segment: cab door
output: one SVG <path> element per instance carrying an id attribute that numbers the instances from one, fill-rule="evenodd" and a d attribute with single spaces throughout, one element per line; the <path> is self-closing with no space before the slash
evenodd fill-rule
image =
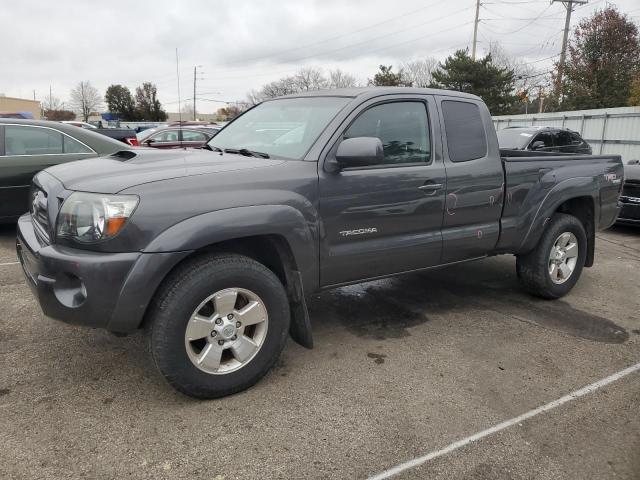
<path id="1" fill-rule="evenodd" d="M 333 160 L 338 146 L 345 138 L 376 137 L 383 143 L 384 156 L 383 163 L 350 168 L 334 172 L 320 167 L 320 193 L 319 208 L 322 224 L 321 237 L 320 282 L 322 286 L 335 285 L 427 267 L 439 263 L 442 248 L 441 229 L 446 179 L 439 143 L 440 131 L 432 96 L 414 96 L 391 99 L 386 95 L 385 100 L 373 99 L 359 106 L 343 123 L 344 127 L 334 136 L 332 146 L 324 160 L 325 166 Z"/>
<path id="2" fill-rule="evenodd" d="M 457 97 L 440 97 L 439 102 L 445 133 L 446 140 L 443 145 L 447 177 L 446 202 L 442 231 L 443 237 L 443 250 L 442 263 L 450 263 L 485 256 L 495 248 L 499 237 L 503 199 L 504 174 L 496 136 L 492 133 L 493 127 L 488 109 L 482 102 L 473 99 Z"/>

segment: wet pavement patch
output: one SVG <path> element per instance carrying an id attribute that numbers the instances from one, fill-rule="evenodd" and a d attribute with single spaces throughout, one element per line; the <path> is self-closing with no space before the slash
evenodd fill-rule
<path id="1" fill-rule="evenodd" d="M 0 396 L 3 396 L 8 394 L 12 391 L 11 390 L 6 388 L 2 388 L 1 390 L 0 388 Z"/>
<path id="2" fill-rule="evenodd" d="M 369 352 L 368 351 L 367 356 L 367 357 L 372 358 L 376 364 L 383 364 L 387 356 L 388 355 Z"/>
<path id="3" fill-rule="evenodd" d="M 605 343 L 624 343 L 629 337 L 629 333 L 624 329 L 609 319 L 576 309 L 564 301 L 558 300 L 553 301 L 535 300 L 528 302 L 515 300 L 511 303 L 510 307 L 517 310 L 511 316 L 542 326 L 559 330 L 578 337 Z"/>
<path id="4" fill-rule="evenodd" d="M 411 335 L 406 329 L 419 325 L 428 321 L 428 317 L 421 311 L 410 307 L 398 301 L 376 282 L 375 287 L 368 284 L 345 287 L 325 293 L 312 299 L 309 305 L 311 315 L 321 310 L 332 318 L 337 320 L 351 333 L 357 336 L 383 340 L 391 338 L 402 338 Z"/>
<path id="5" fill-rule="evenodd" d="M 358 336 L 382 340 L 392 338 L 402 338 L 410 335 L 408 329 L 427 322 L 432 315 L 481 309 L 494 312 L 545 328 L 556 330 L 573 336 L 598 342 L 618 344 L 628 340 L 629 333 L 610 319 L 577 309 L 562 300 L 544 300 L 533 297 L 521 291 L 514 274 L 498 276 L 483 276 L 481 271 L 459 273 L 462 268 L 450 268 L 445 270 L 425 272 L 336 289 L 322 294 L 310 301 L 310 312 L 312 317 L 321 312 L 328 315 L 327 321 L 339 321 L 350 332 Z"/>

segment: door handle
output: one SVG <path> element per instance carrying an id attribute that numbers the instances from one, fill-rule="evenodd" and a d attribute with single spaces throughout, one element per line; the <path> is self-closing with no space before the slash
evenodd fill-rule
<path id="1" fill-rule="evenodd" d="M 419 187 L 417 187 L 421 190 L 428 192 L 435 193 L 435 192 L 443 187 L 443 184 L 429 183 L 431 184 L 426 184 Z"/>

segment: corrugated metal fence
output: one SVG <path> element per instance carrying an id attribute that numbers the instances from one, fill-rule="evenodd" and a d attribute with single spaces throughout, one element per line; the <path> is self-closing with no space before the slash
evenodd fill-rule
<path id="1" fill-rule="evenodd" d="M 629 160 L 640 159 L 640 107 L 623 107 L 617 108 L 545 113 L 538 113 L 522 115 L 494 116 L 493 120 L 496 131 L 511 126 L 548 126 L 565 127 L 580 133 L 583 138 L 591 145 L 594 154 L 620 154 L 625 163 Z"/>

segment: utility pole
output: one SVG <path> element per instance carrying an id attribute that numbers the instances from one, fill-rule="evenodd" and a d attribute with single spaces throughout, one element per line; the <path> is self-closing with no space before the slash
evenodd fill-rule
<path id="1" fill-rule="evenodd" d="M 571 15 L 575 4 L 586 4 L 588 0 L 551 0 L 552 4 L 558 2 L 562 3 L 566 10 L 566 14 L 565 23 L 562 46 L 560 56 L 560 60 L 558 66 L 558 72 L 556 82 L 556 91 L 560 102 L 562 102 L 562 79 L 564 72 L 566 54 L 566 50 L 570 25 Z"/>
<path id="2" fill-rule="evenodd" d="M 196 82 L 198 78 L 197 79 L 198 68 L 202 68 L 202 65 L 198 65 L 194 67 L 193 90 L 193 118 L 194 122 L 197 118 L 196 115 Z M 201 73 L 203 72 L 198 72 Z"/>
<path id="3" fill-rule="evenodd" d="M 543 93 L 543 86 L 541 85 L 538 86 L 539 92 L 538 98 L 539 102 L 539 108 L 538 113 L 543 113 L 543 104 L 544 100 Z"/>
<path id="4" fill-rule="evenodd" d="M 49 95 L 49 110 L 51 110 L 53 109 L 52 98 L 52 91 L 51 84 L 49 90 L 50 90 Z"/>
<path id="5" fill-rule="evenodd" d="M 473 40 L 472 49 L 472 60 L 475 61 L 476 59 L 477 33 L 479 21 L 479 16 L 480 0 L 476 0 L 476 8 L 474 26 Z"/>
<path id="6" fill-rule="evenodd" d="M 197 68 L 195 65 L 194 68 L 193 89 L 193 119 L 195 122 L 196 118 L 196 82 L 197 76 L 196 78 L 197 72 Z"/>

